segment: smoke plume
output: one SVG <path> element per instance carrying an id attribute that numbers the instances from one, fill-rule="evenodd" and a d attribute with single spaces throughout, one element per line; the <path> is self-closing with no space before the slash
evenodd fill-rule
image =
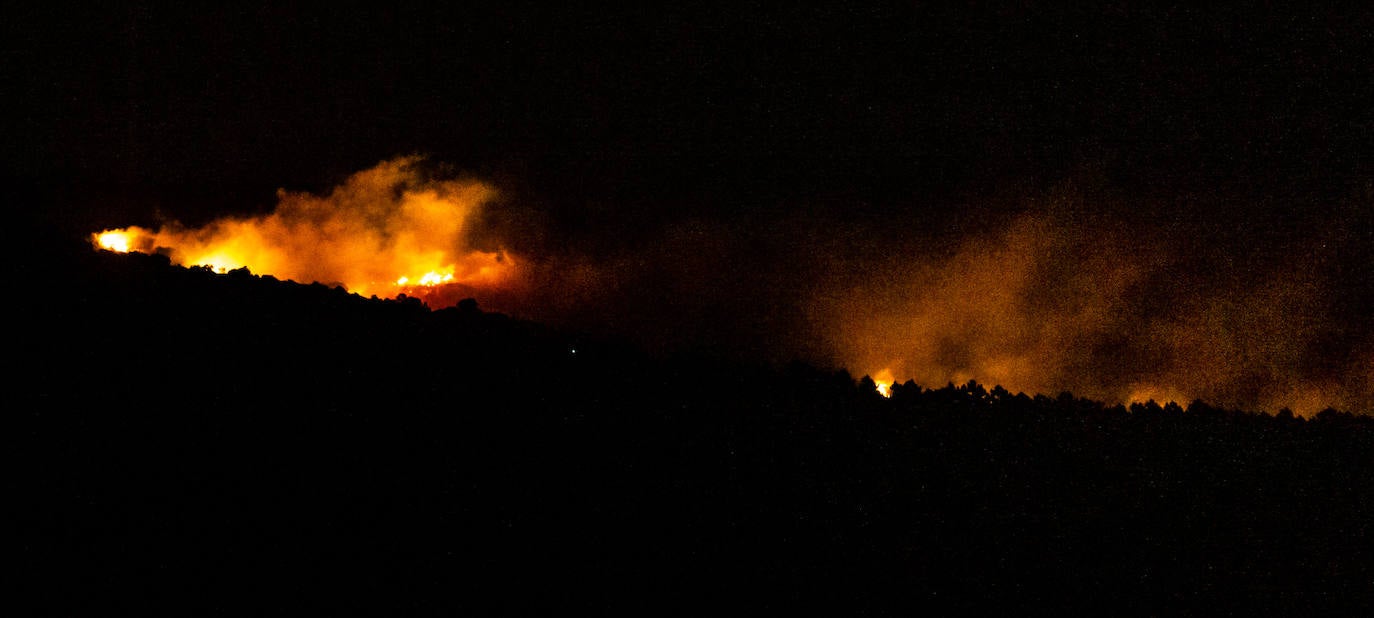
<path id="1" fill-rule="evenodd" d="M 827 211 L 726 218 L 675 217 L 588 248 L 545 219 L 537 207 L 501 197 L 488 183 L 435 176 L 417 157 L 389 160 L 353 176 L 325 196 L 281 191 L 276 211 L 263 216 L 224 218 L 194 229 L 170 223 L 155 231 L 128 228 L 97 235 L 97 243 L 115 250 L 163 251 L 179 263 L 249 270 L 303 282 L 338 284 L 361 295 L 418 296 L 437 309 L 473 296 L 486 308 L 585 331 L 626 337 L 657 351 L 693 350 L 773 362 L 798 359 L 889 380 L 935 387 L 972 380 L 1029 393 L 1071 392 L 1109 402 L 1203 400 L 1222 406 L 1312 414 L 1328 406 L 1364 411 L 1374 409 L 1374 338 L 1360 294 L 1342 294 L 1352 271 L 1331 268 L 1362 239 L 1318 230 L 1247 245 L 1194 228 L 1120 216 L 1073 193 L 1026 196 L 1014 215 L 970 216 L 962 224 L 924 231 L 901 221 L 844 220 Z"/>
<path id="2" fill-rule="evenodd" d="M 279 191 L 277 208 L 267 216 L 226 217 L 194 229 L 171 222 L 155 231 L 134 227 L 97 233 L 94 241 L 108 249 L 166 253 L 175 263 L 210 267 L 219 272 L 246 267 L 253 272 L 298 281 L 340 285 L 357 294 L 392 297 L 409 292 L 422 294 L 439 284 L 481 288 L 492 286 L 509 277 L 514 269 L 513 261 L 498 246 L 480 250 L 471 243 L 470 233 L 483 205 L 495 198 L 495 189 L 481 182 L 425 178 L 418 157 L 402 157 L 354 174 L 326 196 Z"/>

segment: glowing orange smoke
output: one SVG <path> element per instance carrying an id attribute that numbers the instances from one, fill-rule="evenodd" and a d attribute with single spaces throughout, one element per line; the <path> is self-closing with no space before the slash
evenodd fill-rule
<path id="1" fill-rule="evenodd" d="M 887 256 L 838 261 L 831 288 L 811 301 L 809 317 L 833 348 L 835 364 L 871 371 L 875 383 L 910 380 L 929 389 L 973 380 L 1017 392 L 1053 394 L 1064 391 L 1110 403 L 1176 402 L 1182 407 L 1199 398 L 1212 405 L 1275 412 L 1284 407 L 1306 417 L 1327 408 L 1364 410 L 1374 398 L 1368 360 L 1371 344 L 1337 356 L 1322 348 L 1323 337 L 1333 339 L 1326 302 L 1332 297 L 1315 267 L 1283 263 L 1254 278 L 1230 278 L 1181 266 L 1185 258 L 1148 243 L 1132 242 L 1134 230 L 1100 221 L 1091 226 L 1060 224 L 1050 216 L 1027 214 L 981 230 L 942 253 L 921 254 L 919 247 L 885 247 Z M 1313 367 L 1313 359 L 1323 359 L 1325 366 Z"/>
<path id="2" fill-rule="evenodd" d="M 1182 406 L 1188 404 L 1191 399 L 1177 389 L 1170 387 L 1162 387 L 1151 385 L 1135 385 L 1131 391 L 1125 398 L 1124 403 L 1130 404 L 1139 403 L 1143 404 L 1153 401 L 1159 404 L 1176 403 Z"/>
<path id="3" fill-rule="evenodd" d="M 281 191 L 276 211 L 262 216 L 223 218 L 197 229 L 171 224 L 155 230 L 132 227 L 91 235 L 94 245 L 111 251 L 162 252 L 178 264 L 207 266 L 221 272 L 241 267 L 286 279 L 342 286 L 361 295 L 416 297 L 437 308 L 473 296 L 485 306 L 552 324 L 628 336 L 655 350 L 726 343 L 778 360 L 793 358 L 869 372 L 880 394 L 909 379 L 927 389 L 976 381 L 1018 392 L 1054 394 L 1063 390 L 1109 403 L 1205 401 L 1214 405 L 1311 415 L 1327 407 L 1374 410 L 1374 342 L 1358 327 L 1351 349 L 1328 350 L 1330 342 L 1350 341 L 1319 251 L 1301 259 L 1304 241 L 1275 262 L 1207 259 L 1182 232 L 1110 219 L 1083 221 L 1081 197 L 1056 195 L 1014 217 L 966 220 L 966 235 L 877 230 L 866 224 L 771 218 L 765 228 L 693 219 L 668 227 L 658 235 L 586 255 L 570 243 L 541 243 L 524 236 L 517 261 L 506 246 L 482 243 L 496 230 L 539 230 L 539 212 L 504 210 L 481 226 L 484 206 L 496 196 L 491 186 L 475 181 L 425 179 L 417 158 L 399 158 L 355 174 L 325 196 Z"/>
<path id="4" fill-rule="evenodd" d="M 470 232 L 476 213 L 496 195 L 492 187 L 476 181 L 424 180 L 418 170 L 419 158 L 405 157 L 384 162 L 352 176 L 326 196 L 279 191 L 276 211 L 253 217 L 226 217 L 199 228 L 188 228 L 172 223 L 155 231 L 138 227 L 102 231 L 92 236 L 95 246 L 112 251 L 163 252 L 180 265 L 207 266 L 220 273 L 246 266 L 252 272 L 297 281 L 341 285 L 353 293 L 391 297 L 403 294 L 426 296 L 426 292 L 449 285 L 478 290 L 498 286 L 512 278 L 516 265 L 502 248 L 481 249 L 472 245 Z"/>

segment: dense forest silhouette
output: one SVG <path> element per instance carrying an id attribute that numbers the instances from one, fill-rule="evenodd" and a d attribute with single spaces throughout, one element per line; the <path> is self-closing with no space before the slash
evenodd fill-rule
<path id="1" fill-rule="evenodd" d="M 1204 403 L 1113 406 L 1064 394 L 1029 396 L 983 385 L 894 385 L 891 398 L 879 396 L 871 379 L 797 363 L 781 367 L 742 363 L 713 355 L 651 356 L 624 342 L 582 336 L 483 311 L 473 301 L 433 312 L 415 299 L 371 300 L 320 284 L 303 285 L 248 273 L 174 267 L 163 256 L 111 254 L 66 241 L 36 243 L 17 269 L 16 365 L 9 409 L 16 543 L 29 615 L 129 614 L 171 610 L 185 615 L 534 614 L 564 613 L 910 615 L 913 610 L 966 614 L 987 613 L 1357 615 L 1374 610 L 1374 417 L 1331 409 L 1308 419 L 1214 408 Z"/>

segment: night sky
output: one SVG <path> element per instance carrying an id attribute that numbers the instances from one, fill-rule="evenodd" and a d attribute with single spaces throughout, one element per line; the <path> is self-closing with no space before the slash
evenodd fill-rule
<path id="1" fill-rule="evenodd" d="M 1023 3 L 988 9 L 894 6 L 810 8 L 754 3 L 602 10 L 504 2 L 425 9 L 249 6 L 221 9 L 129 3 L 85 11 L 47 4 L 14 10 L 3 28 L 9 135 L 2 149 L 12 207 L 72 234 L 172 219 L 195 226 L 220 216 L 270 212 L 279 188 L 324 194 L 354 173 L 399 156 L 422 155 L 437 174 L 479 179 L 499 190 L 474 243 L 501 245 L 537 265 L 536 293 L 492 302 L 509 313 L 632 336 L 656 348 L 694 347 L 773 360 L 795 358 L 942 384 L 945 377 L 1007 378 L 1017 388 L 1123 398 L 1131 389 L 1205 397 L 1227 405 L 1374 407 L 1374 15 L 1316 7 L 1174 8 Z"/>

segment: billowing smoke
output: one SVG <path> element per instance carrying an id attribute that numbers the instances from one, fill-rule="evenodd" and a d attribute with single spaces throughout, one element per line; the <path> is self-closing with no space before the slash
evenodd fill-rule
<path id="1" fill-rule="evenodd" d="M 306 282 L 338 283 L 359 294 L 419 296 L 436 309 L 472 295 L 485 307 L 565 327 L 628 338 L 658 351 L 692 350 L 773 362 L 797 359 L 931 388 L 971 380 L 1030 393 L 1070 392 L 1110 402 L 1204 400 L 1222 406 L 1312 414 L 1328 406 L 1359 411 L 1374 410 L 1374 326 L 1361 318 L 1365 296 L 1339 293 L 1352 271 L 1349 249 L 1363 240 L 1322 229 L 1246 245 L 1210 235 L 1201 228 L 1132 220 L 1073 195 L 1027 196 L 1015 216 L 1008 207 L 928 231 L 901 221 L 841 220 L 830 210 L 716 218 L 667 217 L 651 228 L 600 238 L 594 250 L 546 219 L 538 207 L 499 197 L 488 184 L 435 177 L 419 159 L 403 157 L 356 174 L 326 196 L 281 192 L 276 211 L 265 216 L 223 219 L 194 230 L 171 224 L 155 232 L 131 228 L 101 243 L 168 252 L 179 263 L 235 268 Z"/>
<path id="2" fill-rule="evenodd" d="M 575 253 L 541 252 L 544 275 L 536 286 L 546 294 L 542 318 L 601 327 L 670 349 L 693 346 L 775 361 L 798 358 L 879 378 L 935 387 L 972 380 L 1030 393 L 1071 392 L 1113 403 L 1205 400 L 1216 405 L 1275 412 L 1285 407 L 1306 416 L 1327 408 L 1374 411 L 1374 328 L 1341 292 L 1341 275 L 1327 267 L 1350 242 L 1319 231 L 1246 245 L 1192 228 L 1100 214 L 1079 195 L 1054 193 L 1015 214 L 965 222 L 957 232 L 904 233 L 881 222 L 795 216 L 726 222 L 685 221 L 669 225 L 620 255 L 592 259 Z"/>
<path id="3" fill-rule="evenodd" d="M 868 276 L 841 275 L 854 283 L 810 302 L 829 338 L 839 364 L 935 386 L 972 380 L 1028 392 L 1053 393 L 1065 390 L 1110 402 L 1206 400 L 1215 404 L 1273 411 L 1286 407 L 1307 415 L 1329 406 L 1367 411 L 1374 400 L 1367 347 L 1372 333 L 1332 306 L 1331 282 L 1310 254 L 1239 267 L 1233 255 L 1217 261 L 1188 249 L 1196 244 L 1156 229 L 1134 229 L 1106 222 L 1073 223 L 1049 213 L 1027 214 L 962 239 L 950 253 L 921 256 L 919 250 L 899 251 L 866 267 Z"/>
<path id="4" fill-rule="evenodd" d="M 155 231 L 134 227 L 97 233 L 95 242 L 109 249 L 165 252 L 175 263 L 210 267 L 221 272 L 247 266 L 252 272 L 298 281 L 341 285 L 356 293 L 392 297 L 402 293 L 423 294 L 438 284 L 453 284 L 473 288 L 492 287 L 512 275 L 514 261 L 499 247 L 475 247 L 470 234 L 483 206 L 495 197 L 495 190 L 482 182 L 427 178 L 418 157 L 402 157 L 353 175 L 326 196 L 279 191 L 277 208 L 268 215 L 223 218 L 195 229 L 172 222 Z"/>

